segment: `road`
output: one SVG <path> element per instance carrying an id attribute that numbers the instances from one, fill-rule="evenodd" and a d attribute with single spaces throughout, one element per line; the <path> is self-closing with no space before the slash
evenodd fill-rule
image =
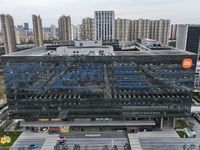
<path id="1" fill-rule="evenodd" d="M 82 139 L 67 139 L 67 142 L 66 143 L 70 149 L 74 149 L 73 148 L 75 144 L 79 144 L 81 148 L 81 150 L 86 150 L 84 149 L 93 150 L 102 150 L 102 148 L 105 144 L 106 145 L 111 149 L 113 145 L 117 145 L 118 149 L 119 150 L 123 150 L 123 148 L 125 144 L 127 141 L 127 139 L 125 138 L 94 138 L 90 139 L 84 138 L 80 138 Z"/>
<path id="2" fill-rule="evenodd" d="M 123 133 L 112 132 L 110 133 L 96 133 L 90 132 L 92 133 L 63 133 L 59 136 L 66 136 L 67 138 L 66 144 L 68 145 L 70 150 L 73 150 L 73 148 L 75 144 L 79 144 L 81 146 L 81 150 L 102 150 L 103 145 L 108 145 L 110 149 L 113 145 L 117 145 L 118 149 L 119 150 L 123 150 L 123 146 L 128 142 L 125 134 Z M 16 150 L 20 147 L 27 147 L 31 144 L 35 144 L 39 146 L 38 147 L 37 150 L 52 150 L 53 148 L 56 144 L 57 139 L 59 135 L 58 134 L 38 133 L 34 133 L 29 130 L 27 130 L 22 133 L 18 139 L 14 144 L 11 150 Z"/>
<path id="3" fill-rule="evenodd" d="M 103 132 L 99 133 L 95 133 L 89 132 L 91 133 L 63 133 L 59 135 L 61 136 L 65 136 L 67 140 L 66 143 L 70 149 L 74 149 L 73 148 L 75 144 L 79 144 L 81 148 L 81 150 L 86 150 L 84 149 L 93 150 L 102 150 L 102 147 L 105 145 L 109 146 L 110 150 L 111 149 L 113 145 L 117 145 L 117 146 L 119 150 L 123 150 L 123 146 L 128 142 L 127 139 L 126 134 L 124 133 L 119 133 L 115 132 L 105 133 Z"/>

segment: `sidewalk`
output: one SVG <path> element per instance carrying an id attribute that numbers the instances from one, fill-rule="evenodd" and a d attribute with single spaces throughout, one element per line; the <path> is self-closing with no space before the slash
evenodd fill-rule
<path id="1" fill-rule="evenodd" d="M 180 138 L 178 134 L 177 135 L 176 130 L 171 127 L 170 126 L 166 121 L 163 125 L 163 127 L 162 131 L 158 131 L 146 132 L 130 133 L 129 132 L 128 137 L 130 142 L 131 148 L 133 150 L 142 150 L 142 147 L 140 142 L 140 138 L 164 138 L 162 137 L 169 138 L 178 138 L 178 139 Z"/>
<path id="2" fill-rule="evenodd" d="M 131 146 L 131 150 L 142 150 L 142 148 L 138 137 L 135 137 L 134 134 L 130 134 L 132 133 L 128 134 L 128 138 Z M 136 132 L 135 134 L 137 134 Z"/>
<path id="3" fill-rule="evenodd" d="M 53 138 L 46 138 L 46 139 L 41 149 L 42 150 L 51 150 L 52 149 L 53 150 L 55 145 L 56 145 L 57 140 L 57 136 L 55 139 L 55 137 Z"/>

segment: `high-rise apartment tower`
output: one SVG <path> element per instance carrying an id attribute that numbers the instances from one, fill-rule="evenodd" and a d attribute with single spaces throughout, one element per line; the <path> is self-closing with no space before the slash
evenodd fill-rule
<path id="1" fill-rule="evenodd" d="M 56 26 L 55 25 L 51 25 L 51 33 L 52 35 L 56 35 Z"/>
<path id="2" fill-rule="evenodd" d="M 0 14 L 1 20 L 1 26 L 3 33 L 4 40 L 5 54 L 9 54 L 17 51 L 16 43 L 16 39 L 14 26 L 14 22 L 12 16 L 3 14 L 1 16 Z"/>
<path id="3" fill-rule="evenodd" d="M 159 19 L 161 20 L 157 20 L 141 19 L 137 20 L 123 19 L 119 18 L 115 20 L 115 39 L 121 41 L 135 41 L 139 39 L 146 38 L 157 40 L 166 45 L 168 44 L 168 40 L 170 28 L 170 22 L 169 20 Z"/>
<path id="4" fill-rule="evenodd" d="M 175 40 L 177 35 L 177 24 L 172 24 L 171 27 L 170 35 L 170 39 Z"/>
<path id="5" fill-rule="evenodd" d="M 82 29 L 82 25 L 78 24 L 80 25 L 77 25 L 77 40 L 82 40 L 83 39 L 82 32 L 83 34 Z"/>
<path id="6" fill-rule="evenodd" d="M 64 15 L 60 17 L 58 21 L 59 29 L 59 39 L 64 41 L 68 41 L 72 40 L 71 35 L 71 20 L 70 16 L 66 16 Z"/>
<path id="7" fill-rule="evenodd" d="M 119 18 L 115 20 L 115 39 L 121 41 L 132 41 L 130 40 L 131 28 L 131 20 L 129 19 L 121 19 Z"/>
<path id="8" fill-rule="evenodd" d="M 95 33 L 94 28 L 95 30 L 94 25 L 94 19 L 92 18 L 86 18 L 82 20 L 82 32 L 83 40 L 94 40 L 95 38 Z"/>
<path id="9" fill-rule="evenodd" d="M 40 47 L 43 46 L 43 34 L 42 21 L 39 15 L 38 16 L 34 15 L 32 15 L 33 27 L 33 32 L 35 45 L 36 47 Z"/>
<path id="10" fill-rule="evenodd" d="M 20 31 L 16 30 L 15 29 L 16 42 L 16 44 L 21 44 L 21 38 Z"/>

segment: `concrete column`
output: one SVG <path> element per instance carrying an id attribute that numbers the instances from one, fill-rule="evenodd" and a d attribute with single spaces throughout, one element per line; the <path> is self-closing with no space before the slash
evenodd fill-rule
<path id="1" fill-rule="evenodd" d="M 175 128 L 175 122 L 176 120 L 174 116 L 172 122 L 172 127 Z"/>
<path id="2" fill-rule="evenodd" d="M 160 121 L 160 127 L 162 130 L 163 126 L 163 116 Z"/>

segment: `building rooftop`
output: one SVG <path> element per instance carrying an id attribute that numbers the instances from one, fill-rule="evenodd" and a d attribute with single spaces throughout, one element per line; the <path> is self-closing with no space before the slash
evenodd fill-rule
<path id="1" fill-rule="evenodd" d="M 130 55 L 194 55 L 194 53 L 190 53 L 190 52 L 188 53 L 187 51 L 177 50 L 172 50 L 174 51 L 168 50 L 163 51 L 161 50 L 156 50 L 152 51 L 117 51 L 113 53 L 116 55 L 121 56 L 125 55 L 123 56 Z"/>
<path id="2" fill-rule="evenodd" d="M 124 51 L 123 52 L 123 48 L 119 50 L 122 50 L 120 51 L 113 51 L 113 47 L 109 44 L 105 45 L 102 44 L 102 41 L 94 40 L 96 41 L 65 41 L 67 42 L 71 42 L 72 44 L 65 45 L 59 44 L 61 45 L 55 45 L 44 47 L 46 46 L 33 48 L 22 51 L 17 52 L 6 55 L 2 55 L 5 56 L 54 56 L 64 56 L 68 55 L 69 56 L 78 55 L 83 56 L 81 55 L 88 56 L 104 56 L 108 55 L 121 56 L 130 56 L 151 55 L 194 55 L 196 54 L 190 52 L 171 47 L 162 44 L 158 41 L 150 39 L 142 39 L 141 42 L 133 42 L 135 41 L 127 42 L 123 43 L 123 45 L 128 50 Z M 133 47 L 138 50 L 137 51 L 129 50 L 128 49 Z"/>
<path id="3" fill-rule="evenodd" d="M 161 50 L 145 51 L 115 51 L 114 50 L 113 55 L 118 56 L 131 56 L 148 55 L 195 55 L 195 54 L 190 52 L 176 49 L 177 50 Z M 51 55 L 56 56 L 56 55 L 61 56 L 65 54 L 58 54 L 53 50 L 47 50 L 46 47 L 37 47 L 39 48 L 34 48 L 22 51 L 16 52 L 11 54 L 3 55 L 3 57 L 7 56 L 11 57 L 10 56 L 14 57 L 15 56 L 47 56 Z M 89 48 L 95 48 L 92 46 L 90 47 L 86 47 Z M 74 46 L 73 48 L 75 48 Z M 101 46 L 100 48 L 102 48 Z"/>

